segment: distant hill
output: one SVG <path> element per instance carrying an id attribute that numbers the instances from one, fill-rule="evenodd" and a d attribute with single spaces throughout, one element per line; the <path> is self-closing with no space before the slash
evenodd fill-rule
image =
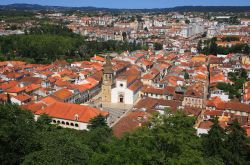
<path id="1" fill-rule="evenodd" d="M 250 6 L 182 6 L 170 8 L 164 8 L 144 9 L 118 9 L 106 8 L 86 7 L 74 7 L 54 6 L 44 6 L 36 4 L 12 4 L 8 5 L 0 5 L 0 10 L 26 10 L 30 11 L 49 10 L 65 11 L 70 10 L 77 10 L 89 12 L 99 11 L 114 12 L 127 12 L 125 11 L 132 12 L 250 12 Z"/>

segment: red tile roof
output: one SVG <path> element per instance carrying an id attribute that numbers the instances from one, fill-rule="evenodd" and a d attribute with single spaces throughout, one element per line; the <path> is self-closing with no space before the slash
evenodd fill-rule
<path id="1" fill-rule="evenodd" d="M 21 94 L 14 97 L 14 98 L 22 102 L 27 100 L 31 99 L 31 96 L 30 96 L 26 94 Z"/>
<path id="2" fill-rule="evenodd" d="M 128 89 L 133 90 L 131 91 L 136 91 L 140 89 L 142 86 L 142 82 L 140 80 L 136 80 L 133 84 L 128 87 Z"/>
<path id="3" fill-rule="evenodd" d="M 23 109 L 26 109 L 32 111 L 34 113 L 35 113 L 39 110 L 45 107 L 46 107 L 46 105 L 40 102 L 38 103 L 29 103 L 25 105 L 22 106 Z"/>
<path id="4" fill-rule="evenodd" d="M 2 84 L 0 84 L 0 88 L 4 90 L 8 89 L 17 85 L 19 83 L 16 81 L 10 81 L 6 82 Z"/>
<path id="5" fill-rule="evenodd" d="M 21 92 L 25 90 L 25 88 L 23 87 L 13 86 L 15 87 L 12 87 L 6 90 L 7 93 L 16 93 Z"/>
<path id="6" fill-rule="evenodd" d="M 58 118 L 63 119 L 75 121 L 75 116 L 78 115 L 78 120 L 76 121 L 87 123 L 93 118 L 101 114 L 102 115 L 106 117 L 107 115 L 108 117 L 108 113 L 92 107 L 82 105 L 65 103 L 59 102 L 55 102 L 55 103 L 43 109 L 39 110 L 35 113 L 37 115 L 46 114 L 54 118 Z"/>
<path id="7" fill-rule="evenodd" d="M 95 56 L 91 58 L 91 60 L 96 61 L 105 62 L 106 61 L 105 58 L 99 56 Z"/>
<path id="8" fill-rule="evenodd" d="M 41 99 L 40 102 L 41 102 L 47 105 L 50 105 L 58 101 L 59 100 L 57 100 L 54 98 L 50 96 L 48 96 L 46 97 Z"/>
<path id="9" fill-rule="evenodd" d="M 209 121 L 203 121 L 199 124 L 198 128 L 205 129 L 210 129 L 213 124 L 213 122 Z"/>
<path id="10" fill-rule="evenodd" d="M 112 128 L 113 132 L 116 137 L 120 137 L 126 132 L 131 132 L 133 131 L 141 125 L 143 125 L 148 121 L 149 115 L 148 113 L 144 112 L 137 111 L 135 112 L 131 112 L 129 113 L 125 116 Z"/>
<path id="11" fill-rule="evenodd" d="M 218 110 L 206 110 L 204 113 L 204 115 L 213 116 L 221 116 L 222 115 L 222 111 Z"/>
<path id="12" fill-rule="evenodd" d="M 73 97 L 73 93 L 67 89 L 61 89 L 57 91 L 52 95 L 52 96 L 60 100 L 64 100 L 71 97 L 72 95 Z"/>
<path id="13" fill-rule="evenodd" d="M 40 85 L 36 84 L 31 84 L 25 87 L 26 89 L 25 88 L 26 92 L 30 92 L 36 90 L 40 88 Z"/>

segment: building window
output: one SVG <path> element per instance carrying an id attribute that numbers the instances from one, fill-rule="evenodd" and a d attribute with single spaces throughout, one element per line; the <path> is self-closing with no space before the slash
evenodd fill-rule
<path id="1" fill-rule="evenodd" d="M 60 121 L 58 119 L 57 123 L 60 124 Z"/>
<path id="2" fill-rule="evenodd" d="M 121 82 L 120 87 L 123 87 L 123 84 Z"/>
<path id="3" fill-rule="evenodd" d="M 77 124 L 75 124 L 75 127 L 79 127 L 79 125 Z"/>
<path id="4" fill-rule="evenodd" d="M 66 122 L 66 125 L 69 125 L 69 122 Z"/>
<path id="5" fill-rule="evenodd" d="M 56 120 L 51 121 L 54 123 L 56 123 Z"/>
<path id="6" fill-rule="evenodd" d="M 62 124 L 65 125 L 65 123 L 66 122 L 62 121 Z"/>
<path id="7" fill-rule="evenodd" d="M 74 126 L 74 124 L 72 123 L 69 124 L 72 126 Z"/>

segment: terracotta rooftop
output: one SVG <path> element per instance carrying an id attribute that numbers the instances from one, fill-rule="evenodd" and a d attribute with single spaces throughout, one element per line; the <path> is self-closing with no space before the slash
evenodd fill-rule
<path id="1" fill-rule="evenodd" d="M 30 92 L 40 88 L 40 85 L 36 84 L 31 84 L 25 87 L 26 89 L 25 88 L 26 92 Z"/>
<path id="2" fill-rule="evenodd" d="M 33 103 L 29 103 L 25 105 L 22 105 L 22 108 L 25 109 L 32 111 L 34 113 L 35 113 L 39 110 L 44 108 L 45 106 L 46 108 L 46 105 L 40 102 L 38 103 L 31 102 Z"/>
<path id="3" fill-rule="evenodd" d="M 124 133 L 129 132 L 133 132 L 137 128 L 143 125 L 145 125 L 148 120 L 149 116 L 149 114 L 145 112 L 135 111 L 136 112 L 131 112 L 129 113 L 125 116 L 112 128 L 113 132 L 116 137 L 121 137 Z"/>
<path id="4" fill-rule="evenodd" d="M 23 87 L 13 86 L 15 87 L 12 87 L 6 90 L 7 93 L 16 93 L 21 92 L 25 90 L 25 88 Z"/>
<path id="5" fill-rule="evenodd" d="M 64 89 L 61 89 L 55 92 L 52 96 L 60 100 L 64 100 L 71 97 L 72 95 L 73 97 L 73 93 L 67 89 L 63 88 Z"/>
<path id="6" fill-rule="evenodd" d="M 58 101 L 58 100 L 50 96 L 48 96 L 43 98 L 39 101 L 47 105 L 50 105 Z"/>
<path id="7" fill-rule="evenodd" d="M 156 109 L 155 109 L 157 105 L 167 106 L 170 107 L 171 110 L 175 111 L 177 110 L 180 105 L 181 107 L 181 101 L 171 100 L 158 99 L 147 97 L 142 99 L 141 99 L 134 107 L 138 109 L 140 109 L 144 108 L 151 113 L 151 112 L 155 112 Z"/>
<path id="8" fill-rule="evenodd" d="M 63 119 L 75 121 L 76 119 L 76 115 L 78 116 L 78 120 L 76 121 L 87 123 L 93 118 L 101 114 L 102 115 L 106 117 L 107 115 L 108 117 L 108 113 L 92 107 L 82 105 L 65 103 L 60 102 L 56 102 L 51 105 L 43 109 L 37 111 L 36 113 L 37 115 L 46 114 L 54 118 L 58 118 Z"/>
<path id="9" fill-rule="evenodd" d="M 21 94 L 14 97 L 14 98 L 22 102 L 27 100 L 31 99 L 31 96 L 30 96 L 26 94 Z"/>
<path id="10" fill-rule="evenodd" d="M 213 124 L 213 122 L 209 121 L 203 121 L 199 124 L 198 128 L 205 129 L 210 129 Z"/>

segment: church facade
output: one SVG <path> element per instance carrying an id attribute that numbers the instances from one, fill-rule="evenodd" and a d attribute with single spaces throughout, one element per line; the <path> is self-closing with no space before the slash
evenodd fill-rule
<path id="1" fill-rule="evenodd" d="M 107 61 L 103 69 L 103 73 L 102 94 L 102 102 L 118 103 L 125 104 L 129 104 L 133 105 L 139 98 L 140 89 L 141 89 L 143 84 L 140 80 L 140 71 L 135 68 L 131 67 L 130 67 L 123 73 L 116 78 L 116 81 L 114 81 L 114 73 L 110 59 L 107 59 Z"/>
<path id="2" fill-rule="evenodd" d="M 117 78 L 116 83 L 116 87 L 111 90 L 111 102 L 114 103 L 135 104 L 134 103 L 138 100 L 139 96 L 139 92 L 142 86 L 142 82 L 141 84 L 140 80 L 134 79 L 130 83 L 127 78 L 127 77 L 123 76 L 125 77 L 121 77 Z"/>

